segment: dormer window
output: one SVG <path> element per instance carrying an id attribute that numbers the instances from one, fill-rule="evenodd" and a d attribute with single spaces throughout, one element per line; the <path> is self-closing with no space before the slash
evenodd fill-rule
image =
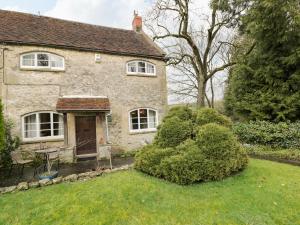
<path id="1" fill-rule="evenodd" d="M 21 55 L 20 62 L 21 68 L 28 69 L 37 69 L 56 70 L 64 70 L 64 58 L 60 56 L 51 53 L 43 52 L 30 52 L 32 53 L 28 53 Z"/>
<path id="2" fill-rule="evenodd" d="M 154 64 L 144 61 L 131 61 L 127 63 L 127 74 L 130 75 L 138 75 L 155 76 L 156 74 L 156 68 Z"/>

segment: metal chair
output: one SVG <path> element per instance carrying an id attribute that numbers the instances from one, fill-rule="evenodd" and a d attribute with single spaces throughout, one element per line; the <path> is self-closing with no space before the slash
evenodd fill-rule
<path id="1" fill-rule="evenodd" d="M 55 160 L 57 163 L 57 170 L 59 170 L 60 160 L 60 150 L 62 149 L 58 148 L 57 152 L 55 152 L 49 153 L 49 160 L 54 162 Z"/>
<path id="2" fill-rule="evenodd" d="M 34 160 L 30 159 L 23 158 L 23 156 L 25 152 L 19 151 L 14 151 L 10 153 L 11 157 L 13 161 L 13 162 L 10 169 L 9 175 L 10 175 L 14 165 L 16 165 L 18 168 L 19 171 L 21 169 L 20 173 L 20 177 L 24 176 L 23 175 L 25 165 L 31 164 L 33 161 Z"/>
<path id="3" fill-rule="evenodd" d="M 56 148 L 58 149 L 57 152 L 48 153 L 49 157 L 49 160 L 54 162 L 55 160 L 57 163 L 57 170 L 59 169 L 60 161 L 60 152 L 61 148 Z M 47 142 L 40 142 L 40 150 L 47 149 Z M 44 166 L 44 172 L 46 169 L 46 162 Z"/>
<path id="4" fill-rule="evenodd" d="M 100 145 L 99 154 L 99 158 L 104 158 L 109 159 L 110 165 L 110 169 L 112 169 L 113 168 L 112 163 L 112 144 L 108 143 L 106 144 Z"/>

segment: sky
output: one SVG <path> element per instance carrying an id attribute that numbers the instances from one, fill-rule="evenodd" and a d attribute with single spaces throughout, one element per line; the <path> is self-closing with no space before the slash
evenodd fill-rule
<path id="1" fill-rule="evenodd" d="M 0 8 L 2 9 L 25 12 L 37 14 L 82 22 L 106 26 L 130 29 L 133 16 L 133 11 L 136 10 L 142 15 L 146 13 L 151 7 L 152 0 L 0 0 Z"/>

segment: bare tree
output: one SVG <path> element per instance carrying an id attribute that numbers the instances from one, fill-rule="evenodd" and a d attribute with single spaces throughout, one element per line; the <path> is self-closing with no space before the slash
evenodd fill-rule
<path id="1" fill-rule="evenodd" d="M 211 79 L 211 90 L 212 98 L 214 98 L 213 85 L 212 79 L 215 74 L 228 68 L 236 63 L 231 60 L 230 53 L 235 46 L 234 44 L 234 33 L 230 27 L 247 7 L 244 4 L 238 7 L 230 8 L 230 0 L 212 0 L 210 6 L 210 14 L 202 14 L 196 4 L 190 0 L 157 0 L 156 4 L 148 16 L 146 23 L 147 27 L 152 33 L 153 39 L 161 45 L 167 53 L 169 60 L 168 64 L 172 67 L 172 75 L 170 79 L 173 86 L 173 93 L 184 98 L 191 98 L 197 100 L 197 106 L 202 107 L 205 105 L 205 99 L 211 108 L 214 104 L 214 99 L 210 100 L 206 94 L 207 82 Z"/>

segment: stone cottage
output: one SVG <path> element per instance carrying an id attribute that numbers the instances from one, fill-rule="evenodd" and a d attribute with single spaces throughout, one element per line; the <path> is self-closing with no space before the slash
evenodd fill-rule
<path id="1" fill-rule="evenodd" d="M 0 10 L 0 91 L 5 116 L 14 122 L 14 133 L 21 137 L 23 149 L 36 149 L 43 141 L 49 146 L 69 146 L 71 150 L 65 151 L 62 156 L 65 161 L 72 161 L 74 157 L 79 156 L 85 157 L 98 156 L 100 147 L 109 143 L 116 149 L 130 150 L 152 141 L 157 126 L 165 114 L 167 103 L 166 72 L 166 62 L 164 52 L 142 31 L 142 18 L 135 13 L 132 25 L 133 30 L 118 29 L 16 12 Z"/>

